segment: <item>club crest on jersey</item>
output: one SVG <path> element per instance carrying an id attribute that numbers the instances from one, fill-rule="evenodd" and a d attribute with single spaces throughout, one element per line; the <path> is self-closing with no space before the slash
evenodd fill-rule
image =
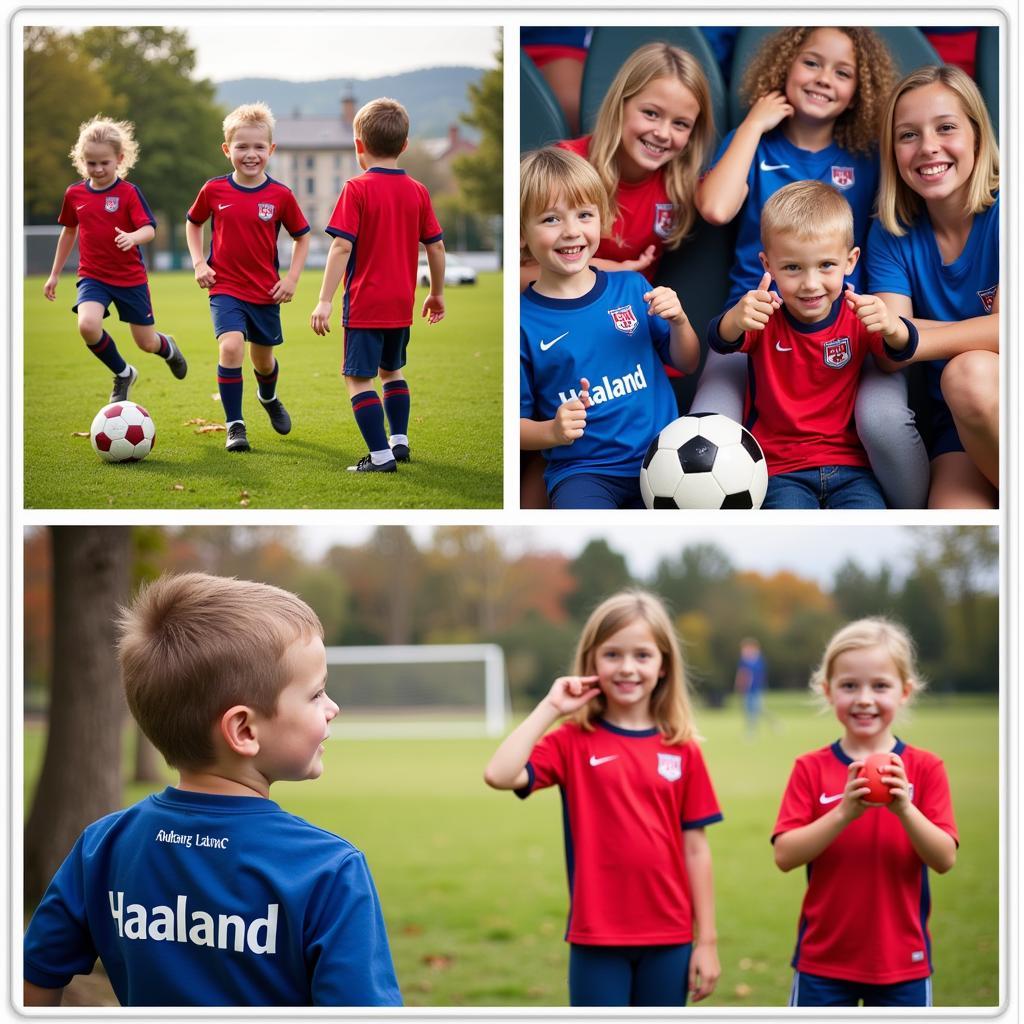
<path id="1" fill-rule="evenodd" d="M 855 171 L 853 167 L 845 167 L 832 165 L 831 170 L 832 183 L 836 187 L 842 189 L 846 189 L 854 185 L 855 179 Z"/>
<path id="2" fill-rule="evenodd" d="M 681 762 L 681 755 L 663 753 L 658 752 L 658 773 L 663 777 L 669 781 L 675 781 L 679 779 L 682 773 Z"/>
<path id="3" fill-rule="evenodd" d="M 998 284 L 979 291 L 977 293 L 986 314 L 992 314 L 994 303 L 998 288 Z"/>
<path id="4" fill-rule="evenodd" d="M 260 220 L 269 222 L 273 219 L 275 210 L 275 205 L 271 203 L 258 203 L 258 215 Z"/>
<path id="5" fill-rule="evenodd" d="M 823 350 L 823 360 L 825 365 L 831 368 L 840 369 L 850 362 L 852 355 L 852 346 L 848 337 L 844 337 L 825 342 Z"/>
<path id="6" fill-rule="evenodd" d="M 105 211 L 109 213 L 115 213 L 119 208 L 119 196 L 109 196 L 105 198 Z"/>
<path id="7" fill-rule="evenodd" d="M 613 309 L 608 311 L 612 319 L 616 329 L 630 335 L 636 331 L 639 322 L 635 314 L 632 309 L 631 305 L 629 305 Z"/>
<path id="8" fill-rule="evenodd" d="M 664 239 L 668 238 L 673 228 L 673 204 L 669 203 L 657 203 L 655 206 L 653 230 L 660 237 Z"/>

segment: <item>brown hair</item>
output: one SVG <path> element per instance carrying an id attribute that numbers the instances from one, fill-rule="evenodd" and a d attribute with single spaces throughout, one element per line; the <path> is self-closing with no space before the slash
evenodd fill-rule
<path id="1" fill-rule="evenodd" d="M 225 117 L 222 125 L 225 141 L 230 144 L 238 129 L 242 127 L 251 127 L 264 128 L 267 132 L 269 142 L 273 140 L 273 132 L 276 122 L 271 110 L 265 103 L 258 102 L 238 106 Z"/>
<path id="2" fill-rule="evenodd" d="M 144 587 L 120 614 L 118 651 L 129 709 L 145 734 L 173 767 L 197 769 L 211 764 L 215 756 L 211 730 L 221 714 L 235 704 L 244 704 L 272 717 L 279 693 L 289 680 L 282 656 L 290 645 L 303 637 L 323 636 L 322 624 L 310 607 L 295 595 L 271 585 L 197 573 L 166 574 Z"/>
<path id="3" fill-rule="evenodd" d="M 851 40 L 855 52 L 857 87 L 849 105 L 836 119 L 833 129 L 834 140 L 843 148 L 854 153 L 870 153 L 877 144 L 879 127 L 885 100 L 896 79 L 895 66 L 889 49 L 876 32 L 867 27 L 834 26 Z M 790 69 L 812 33 L 823 26 L 785 27 L 764 40 L 751 60 L 743 76 L 740 93 L 748 106 L 769 92 L 784 91 Z"/>
<path id="4" fill-rule="evenodd" d="M 762 207 L 760 226 L 762 246 L 767 250 L 770 239 L 782 234 L 792 235 L 800 239 L 814 239 L 827 235 L 837 234 L 841 237 L 847 250 L 852 249 L 854 244 L 854 227 L 852 210 L 848 202 L 837 190 L 820 181 L 806 180 L 791 183 L 773 193 Z"/>
<path id="5" fill-rule="evenodd" d="M 83 149 L 89 144 L 98 144 L 109 145 L 120 160 L 117 169 L 117 174 L 124 179 L 138 160 L 139 148 L 134 136 L 134 125 L 127 121 L 116 121 L 111 118 L 98 115 L 79 126 L 79 136 L 69 155 L 76 170 L 84 178 L 89 177 Z"/>
<path id="6" fill-rule="evenodd" d="M 409 116 L 403 105 L 397 101 L 389 98 L 378 98 L 364 105 L 356 114 L 353 121 L 353 133 L 362 141 L 368 153 L 374 156 L 385 158 L 393 158 L 400 155 L 407 140 L 409 131 Z"/>
<path id="7" fill-rule="evenodd" d="M 657 596 L 641 590 L 627 590 L 609 597 L 592 612 L 584 627 L 578 642 L 572 672 L 576 675 L 595 675 L 595 650 L 611 636 L 640 619 L 648 625 L 662 658 L 662 675 L 651 694 L 650 709 L 656 725 L 668 743 L 683 743 L 698 738 L 688 688 L 680 646 L 667 611 Z M 602 693 L 592 699 L 575 713 L 574 718 L 586 731 L 593 731 L 595 722 L 605 712 L 606 700 Z"/>

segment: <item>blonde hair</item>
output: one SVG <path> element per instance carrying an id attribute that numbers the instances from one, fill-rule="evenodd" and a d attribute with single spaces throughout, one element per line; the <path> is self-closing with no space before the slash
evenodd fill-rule
<path id="1" fill-rule="evenodd" d="M 927 682 L 920 677 L 916 662 L 916 649 L 909 632 L 901 625 L 883 617 L 867 617 L 849 623 L 836 632 L 828 642 L 821 662 L 810 676 L 809 687 L 816 697 L 823 697 L 829 688 L 835 661 L 841 655 L 849 651 L 878 646 L 886 648 L 903 683 L 909 686 L 912 698 L 926 688 Z"/>
<path id="2" fill-rule="evenodd" d="M 641 621 L 647 624 L 662 658 L 662 675 L 651 694 L 650 703 L 651 715 L 667 743 L 684 743 L 698 738 L 680 646 L 666 609 L 657 597 L 645 591 L 627 590 L 614 595 L 602 602 L 590 615 L 579 638 L 572 672 L 576 675 L 595 675 L 596 649 L 611 636 L 635 622 Z M 595 722 L 605 713 L 606 700 L 603 694 L 598 694 L 572 716 L 585 731 L 593 731 Z"/>
<path id="3" fill-rule="evenodd" d="M 363 143 L 368 153 L 374 156 L 386 158 L 395 158 L 401 154 L 408 138 L 410 122 L 408 113 L 402 104 L 390 98 L 378 98 L 367 103 L 357 112 L 353 120 L 353 132 Z"/>
<path id="4" fill-rule="evenodd" d="M 579 155 L 557 147 L 548 147 L 523 154 L 520 165 L 520 217 L 521 233 L 525 238 L 525 224 L 560 197 L 572 207 L 592 205 L 597 207 L 602 232 L 606 233 L 611 221 L 608 195 L 594 167 Z M 530 253 L 523 242 L 520 253 L 521 259 L 530 257 Z"/>
<path id="5" fill-rule="evenodd" d="M 134 137 L 134 125 L 127 121 L 116 121 L 111 118 L 99 115 L 79 125 L 79 137 L 68 154 L 77 172 L 84 178 L 89 177 L 84 154 L 85 146 L 89 144 L 100 144 L 109 145 L 120 160 L 117 170 L 119 177 L 126 178 L 138 159 L 139 147 Z"/>
<path id="6" fill-rule="evenodd" d="M 898 102 L 907 92 L 938 82 L 955 94 L 974 130 L 975 160 L 967 196 L 967 214 L 978 214 L 993 205 L 999 186 L 999 151 L 984 100 L 974 81 L 961 69 L 953 65 L 933 65 L 918 69 L 905 77 L 894 88 L 885 109 L 881 127 L 880 156 L 881 171 L 878 198 L 878 216 L 884 228 L 894 236 L 903 236 L 922 210 L 922 200 L 900 176 L 895 159 L 895 113 Z"/>
<path id="7" fill-rule="evenodd" d="M 589 148 L 588 159 L 596 169 L 609 198 L 611 219 L 615 220 L 619 214 L 615 198 L 620 178 L 618 155 L 621 142 L 625 102 L 659 78 L 674 78 L 692 93 L 698 103 L 699 112 L 686 147 L 662 169 L 666 191 L 674 209 L 674 225 L 665 243 L 667 249 L 676 249 L 690 231 L 695 219 L 694 195 L 699 175 L 710 153 L 714 132 L 713 115 L 708 81 L 698 61 L 686 51 L 669 44 L 654 42 L 637 49 L 624 63 L 615 77 L 600 106 Z"/>
<path id="8" fill-rule="evenodd" d="M 137 723 L 171 766 L 194 769 L 210 765 L 216 757 L 211 733 L 220 714 L 238 703 L 272 717 L 279 695 L 289 680 L 284 654 L 291 644 L 302 638 L 323 637 L 321 622 L 311 608 L 295 595 L 271 585 L 198 573 L 166 574 L 141 589 L 133 601 L 120 613 L 118 651 L 128 706 Z"/>
<path id="9" fill-rule="evenodd" d="M 760 226 L 762 246 L 767 250 L 770 240 L 781 234 L 792 235 L 802 240 L 816 239 L 826 235 L 836 234 L 840 236 L 847 250 L 854 246 L 854 227 L 852 210 L 847 200 L 837 190 L 820 181 L 806 180 L 789 184 L 772 194 L 762 208 Z"/>
<path id="10" fill-rule="evenodd" d="M 239 128 L 246 127 L 266 128 L 269 140 L 273 141 L 273 133 L 276 122 L 272 111 L 265 103 L 257 102 L 238 106 L 225 117 L 222 126 L 225 140 L 229 145 Z"/>
<path id="11" fill-rule="evenodd" d="M 833 127 L 833 137 L 842 148 L 854 153 L 869 154 L 877 144 L 879 127 L 885 100 L 897 76 L 891 53 L 882 39 L 869 27 L 834 26 L 851 40 L 854 49 L 857 79 L 856 89 L 849 105 L 837 118 Z M 749 63 L 742 79 L 740 94 L 749 107 L 762 96 L 773 91 L 785 92 L 785 86 L 791 67 L 812 33 L 823 26 L 785 27 L 764 40 Z"/>

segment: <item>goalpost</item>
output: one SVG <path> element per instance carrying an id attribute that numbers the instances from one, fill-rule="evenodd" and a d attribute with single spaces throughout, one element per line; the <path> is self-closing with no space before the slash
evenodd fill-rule
<path id="1" fill-rule="evenodd" d="M 328 693 L 342 710 L 331 726 L 332 734 L 355 738 L 447 738 L 481 736 L 495 737 L 504 734 L 510 712 L 510 701 L 503 650 L 497 644 L 454 644 L 446 645 L 399 645 L 327 647 Z"/>

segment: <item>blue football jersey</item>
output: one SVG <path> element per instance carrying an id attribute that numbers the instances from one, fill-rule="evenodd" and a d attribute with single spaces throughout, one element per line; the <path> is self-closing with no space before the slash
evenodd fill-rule
<path id="1" fill-rule="evenodd" d="M 54 877 L 29 924 L 24 943 L 24 977 L 42 988 L 63 988 L 75 974 L 90 972 L 98 955 L 123 1006 L 343 1006 L 402 1005 L 376 891 L 363 854 L 346 841 L 285 812 L 271 800 L 187 792 L 170 787 L 87 827 Z"/>
<path id="2" fill-rule="evenodd" d="M 631 271 L 608 273 L 596 269 L 596 283 L 589 293 L 575 300 L 554 299 L 538 294 L 531 285 L 520 297 L 521 417 L 541 421 L 553 419 L 559 406 L 578 395 L 580 378 L 588 378 L 593 405 L 588 409 L 585 433 L 571 445 L 558 446 L 543 452 L 548 464 L 545 479 L 549 491 L 565 477 L 586 472 L 612 476 L 637 476 L 649 443 L 663 427 L 678 415 L 676 402 L 662 364 L 669 362 L 670 328 L 666 320 L 649 314 L 643 297 L 652 287 L 642 275 Z"/>
<path id="3" fill-rule="evenodd" d="M 734 262 L 730 276 L 730 291 L 725 309 L 731 308 L 747 291 L 755 289 L 764 272 L 758 255 L 762 248 L 760 233 L 761 210 L 765 202 L 779 189 L 796 181 L 817 180 L 836 188 L 850 204 L 854 218 L 854 244 L 863 248 L 866 240 L 879 177 L 877 154 L 857 155 L 848 152 L 835 143 L 817 153 L 798 148 L 786 138 L 780 127 L 762 135 L 747 177 L 748 194 L 737 216 L 738 229 Z M 861 264 L 860 260 L 848 280 L 857 291 L 861 291 Z M 735 129 L 725 137 L 712 164 L 717 164 L 733 139 Z"/>

